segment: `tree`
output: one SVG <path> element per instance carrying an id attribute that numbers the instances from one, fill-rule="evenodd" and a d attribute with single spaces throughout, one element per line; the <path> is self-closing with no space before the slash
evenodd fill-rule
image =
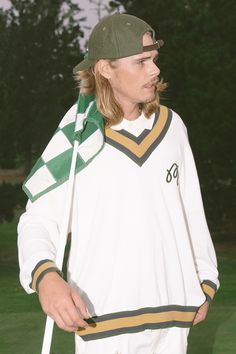
<path id="1" fill-rule="evenodd" d="M 72 75 L 72 68 L 82 59 L 79 44 L 79 39 L 84 36 L 79 26 L 83 18 L 78 18 L 81 9 L 70 0 L 57 0 L 52 2 L 48 0 L 11 0 L 11 9 L 0 12 L 0 72 L 1 76 L 0 91 L 1 102 L 0 107 L 0 136 L 1 144 L 0 165 L 4 168 L 14 167 L 18 164 L 24 163 L 27 171 L 31 168 L 32 160 L 41 153 L 65 111 L 76 100 L 77 92 Z"/>
<path id="2" fill-rule="evenodd" d="M 236 143 L 235 135 L 236 131 L 235 118 L 236 112 L 234 98 L 236 75 L 235 71 L 236 57 L 235 52 L 236 14 L 236 3 L 232 0 L 225 1 L 221 0 L 146 0 L 144 5 L 142 0 L 117 1 L 110 1 L 110 6 L 114 9 L 121 4 L 129 14 L 133 14 L 145 20 L 153 26 L 157 33 L 157 38 L 163 38 L 166 43 L 160 51 L 159 67 L 161 68 L 161 74 L 169 84 L 169 88 L 164 96 L 163 103 L 175 109 L 183 117 L 188 130 L 202 184 L 203 194 L 210 224 L 215 229 L 225 227 L 235 220 L 236 204 L 236 185 L 235 181 L 236 169 L 235 159 Z M 235 221 L 231 232 L 235 232 Z"/>
<path id="3" fill-rule="evenodd" d="M 108 13 L 110 8 L 109 9 L 109 4 L 108 6 L 106 1 L 104 4 L 104 0 L 89 0 L 90 3 L 96 6 L 95 7 L 93 10 L 97 13 L 96 14 L 99 22 L 102 17 L 103 13 Z"/>

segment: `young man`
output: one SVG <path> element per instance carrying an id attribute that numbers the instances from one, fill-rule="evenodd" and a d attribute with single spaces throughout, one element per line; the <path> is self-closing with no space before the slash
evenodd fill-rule
<path id="1" fill-rule="evenodd" d="M 95 26 L 89 40 L 88 51 L 84 59 L 75 69 L 76 78 L 80 81 L 80 97 L 78 103 L 67 112 L 54 136 L 23 187 L 30 199 L 19 223 L 19 253 L 21 282 L 27 293 L 38 292 L 40 302 L 45 313 L 52 317 L 61 329 L 75 332 L 76 354 L 185 354 L 187 349 L 187 337 L 191 326 L 205 319 L 211 299 L 219 286 L 215 253 L 205 218 L 197 174 L 185 127 L 180 117 L 170 109 L 159 104 L 159 92 L 166 87 L 158 78 L 160 71 L 155 62 L 163 40 L 156 41 L 154 31 L 149 25 L 140 19 L 126 14 L 115 14 L 105 18 Z M 70 227 L 71 239 L 67 282 L 63 279 L 55 262 L 68 182 L 68 177 L 74 130 L 79 133 L 74 136 L 79 142 Z"/>

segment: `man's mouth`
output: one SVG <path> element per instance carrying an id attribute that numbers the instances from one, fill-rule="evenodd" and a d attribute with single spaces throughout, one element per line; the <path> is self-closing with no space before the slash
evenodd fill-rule
<path id="1" fill-rule="evenodd" d="M 147 88 L 151 88 L 154 87 L 154 84 L 148 84 L 143 87 Z"/>
<path id="2" fill-rule="evenodd" d="M 156 86 L 157 80 L 150 82 L 143 86 L 146 88 L 152 88 Z"/>
<path id="3" fill-rule="evenodd" d="M 152 83 L 144 85 L 144 88 L 154 88 L 156 84 L 155 83 Z"/>

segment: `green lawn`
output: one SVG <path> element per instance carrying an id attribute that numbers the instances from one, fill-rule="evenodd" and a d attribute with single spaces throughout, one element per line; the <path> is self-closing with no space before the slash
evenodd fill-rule
<path id="1" fill-rule="evenodd" d="M 40 354 L 44 328 L 45 318 L 40 309 L 36 295 L 27 295 L 21 287 L 18 280 L 18 271 L 16 245 L 16 226 L 13 224 L 0 225 L 0 269 L 1 279 L 0 302 L 0 354 Z M 216 246 L 221 276 L 221 287 L 212 304 L 207 320 L 203 323 L 192 328 L 189 338 L 189 347 L 188 354 L 232 354 L 236 353 L 236 338 L 235 334 L 236 326 L 236 278 L 235 274 L 236 266 L 236 245 L 232 239 L 224 242 L 217 240 Z M 73 334 L 65 333 L 56 328 L 54 334 L 51 354 L 73 354 Z"/>

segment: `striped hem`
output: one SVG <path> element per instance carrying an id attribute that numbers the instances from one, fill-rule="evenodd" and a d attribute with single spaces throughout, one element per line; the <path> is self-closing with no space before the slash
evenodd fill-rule
<path id="1" fill-rule="evenodd" d="M 34 291 L 38 292 L 38 287 L 41 280 L 43 279 L 44 275 L 50 272 L 56 272 L 62 276 L 63 276 L 62 272 L 58 269 L 53 261 L 46 259 L 41 261 L 36 265 L 31 274 L 32 280 L 30 284 L 30 286 Z"/>
<path id="2" fill-rule="evenodd" d="M 213 299 L 217 290 L 217 288 L 216 284 L 209 280 L 204 280 L 201 284 L 202 289 L 205 295 L 208 302 L 211 302 Z"/>
<path id="3" fill-rule="evenodd" d="M 176 326 L 177 327 L 187 328 L 191 327 L 198 308 L 199 307 L 191 306 L 169 305 L 170 306 L 152 307 L 143 308 L 132 311 L 126 311 L 108 314 L 89 318 L 91 319 L 86 320 L 89 325 L 87 328 L 78 328 L 76 334 L 80 336 L 85 341 L 99 339 L 127 333 L 134 333 L 143 331 L 146 329 L 158 329 Z"/>

